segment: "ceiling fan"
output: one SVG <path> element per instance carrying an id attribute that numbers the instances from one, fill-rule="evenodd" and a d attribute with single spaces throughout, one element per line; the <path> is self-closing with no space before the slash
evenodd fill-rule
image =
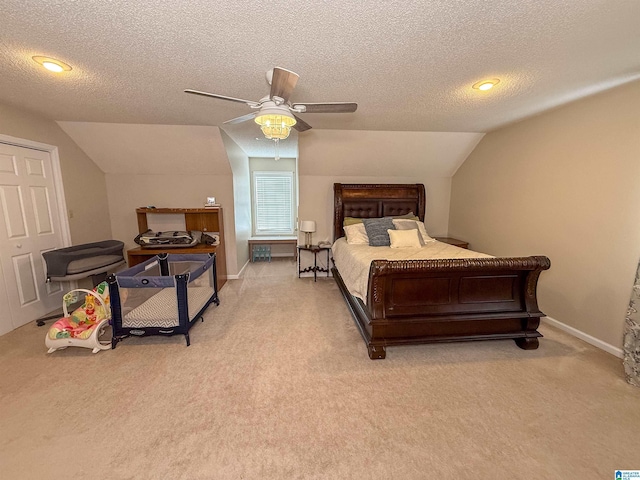
<path id="1" fill-rule="evenodd" d="M 245 104 L 256 111 L 224 122 L 224 124 L 237 124 L 253 119 L 259 124 L 266 138 L 278 140 L 287 138 L 291 128 L 295 128 L 299 133 L 313 128 L 295 114 L 305 113 L 351 113 L 356 111 L 358 104 L 347 102 L 310 103 L 292 103 L 288 100 L 298 81 L 299 75 L 291 71 L 279 67 L 275 67 L 267 72 L 267 82 L 271 85 L 270 94 L 257 101 L 247 100 L 211 93 L 189 89 L 183 90 L 187 93 L 236 102 Z"/>

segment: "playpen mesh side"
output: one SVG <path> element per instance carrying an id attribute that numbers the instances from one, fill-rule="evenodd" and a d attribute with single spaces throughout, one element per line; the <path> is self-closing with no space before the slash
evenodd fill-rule
<path id="1" fill-rule="evenodd" d="M 189 275 L 189 280 L 187 284 L 187 310 L 190 321 L 194 320 L 195 315 L 200 311 L 215 292 L 213 274 L 213 269 L 209 268 L 203 271 L 204 261 L 200 260 L 170 260 L 168 264 L 170 276 L 161 276 L 159 264 L 152 262 L 143 270 L 137 272 L 132 275 L 117 275 L 121 305 L 122 327 L 129 328 L 143 328 L 147 327 L 170 328 L 179 326 L 179 309 L 176 285 L 174 275 Z"/>

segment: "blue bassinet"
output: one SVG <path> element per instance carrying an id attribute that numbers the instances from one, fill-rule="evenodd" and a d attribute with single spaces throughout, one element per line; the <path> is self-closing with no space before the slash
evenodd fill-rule
<path id="1" fill-rule="evenodd" d="M 184 334 L 188 346 L 190 345 L 189 330 L 211 303 L 219 304 L 216 276 L 216 254 L 169 254 L 165 253 L 151 258 L 144 262 L 126 270 L 110 275 L 107 280 L 109 285 L 112 314 L 112 348 L 115 348 L 118 342 L 131 335 L 139 336 Z"/>

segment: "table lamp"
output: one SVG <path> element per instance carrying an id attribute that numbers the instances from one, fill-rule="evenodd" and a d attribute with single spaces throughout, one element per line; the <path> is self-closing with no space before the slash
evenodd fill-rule
<path id="1" fill-rule="evenodd" d="M 301 221 L 300 226 L 300 231 L 305 232 L 305 247 L 310 247 L 312 243 L 312 233 L 316 231 L 316 221 Z"/>

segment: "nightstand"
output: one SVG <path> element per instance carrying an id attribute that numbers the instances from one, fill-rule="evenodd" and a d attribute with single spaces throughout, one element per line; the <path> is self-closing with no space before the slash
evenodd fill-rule
<path id="1" fill-rule="evenodd" d="M 299 279 L 301 273 L 313 272 L 314 276 L 314 282 L 317 281 L 317 272 L 326 272 L 329 278 L 329 254 L 331 247 L 329 246 L 324 246 L 312 245 L 308 246 L 302 245 L 297 245 L 298 253 L 298 261 Z M 301 269 L 301 251 L 309 251 L 313 253 L 314 257 L 314 266 Z M 326 268 L 318 267 L 317 264 L 317 254 L 322 251 L 326 251 L 326 260 L 327 258 Z"/>
<path id="2" fill-rule="evenodd" d="M 434 237 L 435 240 L 462 248 L 468 249 L 469 245 L 469 243 L 462 240 L 457 239 L 449 237 Z"/>

